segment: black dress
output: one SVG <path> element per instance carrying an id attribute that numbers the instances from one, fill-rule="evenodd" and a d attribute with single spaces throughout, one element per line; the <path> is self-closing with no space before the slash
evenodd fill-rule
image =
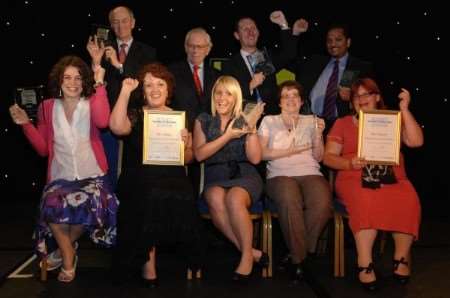
<path id="1" fill-rule="evenodd" d="M 118 213 L 118 231 L 117 240 L 118 244 L 114 256 L 114 265 L 121 267 L 141 267 L 148 259 L 148 252 L 154 246 L 164 245 L 181 244 L 188 259 L 188 266 L 198 266 L 203 249 L 201 242 L 200 229 L 201 222 L 196 207 L 192 186 L 183 166 L 142 165 L 143 147 L 143 113 L 141 109 L 132 113 L 132 131 L 124 140 L 122 169 L 118 184 L 118 197 L 122 198 Z"/>
<path id="2" fill-rule="evenodd" d="M 220 186 L 225 188 L 229 188 L 237 186 L 245 189 L 250 195 L 252 202 L 259 200 L 263 187 L 263 183 L 261 177 L 255 167 L 248 161 L 245 150 L 245 135 L 240 138 L 232 140 L 212 156 L 205 161 L 205 182 L 204 191 L 213 186 Z M 201 113 L 197 119 L 201 124 L 202 130 L 205 135 L 207 142 L 217 139 L 222 133 L 220 129 L 221 124 L 218 116 L 214 117 L 205 113 Z"/>

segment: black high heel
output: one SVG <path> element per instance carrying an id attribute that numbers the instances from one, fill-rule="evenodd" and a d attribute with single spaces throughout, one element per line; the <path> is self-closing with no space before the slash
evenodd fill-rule
<path id="1" fill-rule="evenodd" d="M 377 280 L 376 280 L 369 282 L 362 282 L 359 278 L 359 273 L 365 271 L 366 274 L 368 274 L 374 271 L 374 265 L 372 261 L 367 267 L 361 267 L 357 266 L 358 281 L 366 291 L 372 292 L 377 290 L 378 288 L 378 284 Z"/>
<path id="2" fill-rule="evenodd" d="M 157 288 L 159 286 L 159 282 L 158 278 L 151 279 L 147 279 L 142 277 L 141 280 L 142 285 L 147 288 L 152 289 Z"/>
<path id="3" fill-rule="evenodd" d="M 246 275 L 237 272 L 233 272 L 232 279 L 233 283 L 241 285 L 246 285 L 248 284 L 250 279 L 251 273 Z"/>
<path id="4" fill-rule="evenodd" d="M 262 252 L 261 256 L 257 262 L 253 262 L 256 263 L 254 264 L 263 269 L 264 269 L 268 268 L 270 264 L 270 259 L 268 254 L 264 252 Z"/>
<path id="5" fill-rule="evenodd" d="M 400 264 L 407 266 L 409 265 L 409 262 L 406 261 L 404 257 L 403 257 L 399 260 L 393 259 L 393 271 L 394 269 L 393 276 L 394 280 L 396 280 L 399 284 L 406 285 L 409 281 L 410 275 L 401 275 L 394 272 L 398 269 L 398 268 Z"/>

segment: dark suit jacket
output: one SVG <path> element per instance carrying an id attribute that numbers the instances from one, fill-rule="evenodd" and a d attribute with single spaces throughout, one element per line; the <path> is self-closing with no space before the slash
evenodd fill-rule
<path id="1" fill-rule="evenodd" d="M 239 81 L 243 93 L 244 105 L 248 101 L 256 101 L 255 92 L 251 95 L 249 86 L 252 76 L 247 67 L 239 51 L 231 57 L 230 60 L 225 61 L 222 67 L 223 74 L 235 77 Z M 276 55 L 272 53 L 269 53 L 277 72 L 287 65 L 288 62 L 292 61 L 297 53 L 298 36 L 292 35 L 292 30 L 281 30 L 281 51 Z M 265 78 L 264 83 L 257 88 L 264 102 L 266 102 L 265 113 L 268 114 L 278 114 L 279 110 L 277 94 L 277 90 L 276 73 L 275 73 Z"/>
<path id="2" fill-rule="evenodd" d="M 121 89 L 123 78 L 130 77 L 136 78 L 136 76 L 141 67 L 156 60 L 156 50 L 153 48 L 145 44 L 134 39 L 129 50 L 124 64 L 123 65 L 123 73 L 121 74 L 119 70 L 113 66 L 107 61 L 103 61 L 103 66 L 106 71 L 105 76 L 105 80 L 107 83 L 108 98 L 112 109 L 116 101 Z M 118 54 L 117 44 L 114 40 L 113 45 Z M 132 98 L 134 99 L 138 95 L 133 94 Z"/>
<path id="3" fill-rule="evenodd" d="M 311 108 L 310 93 L 324 69 L 330 60 L 331 56 L 325 56 L 315 55 L 303 62 L 298 63 L 296 71 L 296 80 L 302 84 L 305 92 L 304 97 L 308 100 L 308 104 L 304 106 L 303 113 L 311 113 Z M 349 55 L 345 69 L 346 70 L 351 70 L 360 72 L 358 77 L 373 77 L 372 63 L 370 63 Z M 350 110 L 350 103 L 341 99 L 338 94 L 336 102 L 338 117 L 346 116 Z"/>
<path id="4" fill-rule="evenodd" d="M 212 88 L 220 73 L 215 69 L 209 66 L 206 60 L 203 65 L 203 96 L 198 96 L 195 88 L 195 84 L 193 78 L 193 74 L 187 60 L 183 60 L 169 65 L 169 69 L 175 77 L 175 91 L 172 99 L 171 106 L 174 110 L 183 110 L 187 112 L 187 122 L 189 130 L 192 131 L 194 122 L 197 116 L 202 112 L 211 113 L 211 94 Z"/>

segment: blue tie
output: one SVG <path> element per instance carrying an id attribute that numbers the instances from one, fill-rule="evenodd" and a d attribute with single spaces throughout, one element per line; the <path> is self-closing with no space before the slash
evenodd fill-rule
<path id="1" fill-rule="evenodd" d="M 247 55 L 246 57 L 251 67 L 252 71 L 252 76 L 254 75 L 255 71 L 255 62 L 252 56 L 253 55 Z M 256 88 L 252 91 L 256 94 L 255 95 L 257 102 L 261 102 L 262 100 L 262 98 L 259 92 L 258 88 Z"/>
<path id="2" fill-rule="evenodd" d="M 322 116 L 325 119 L 330 120 L 335 118 L 336 104 L 336 100 L 338 92 L 338 84 L 339 64 L 339 60 L 335 60 L 333 70 L 328 82 L 325 96 L 324 101 Z"/>

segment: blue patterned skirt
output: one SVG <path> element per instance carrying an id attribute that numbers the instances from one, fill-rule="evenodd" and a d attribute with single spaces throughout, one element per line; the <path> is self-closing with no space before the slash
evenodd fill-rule
<path id="1" fill-rule="evenodd" d="M 108 182 L 107 176 L 89 178 L 81 180 L 70 181 L 61 179 L 53 181 L 45 186 L 40 203 L 38 221 L 35 231 L 36 249 L 39 256 L 44 257 L 49 253 L 58 248 L 56 241 L 53 236 L 50 227 L 48 223 L 74 225 L 84 225 L 84 231 L 88 233 L 93 242 L 105 247 L 110 247 L 115 245 L 116 237 L 116 219 L 119 202 L 116 196 L 113 192 Z"/>

